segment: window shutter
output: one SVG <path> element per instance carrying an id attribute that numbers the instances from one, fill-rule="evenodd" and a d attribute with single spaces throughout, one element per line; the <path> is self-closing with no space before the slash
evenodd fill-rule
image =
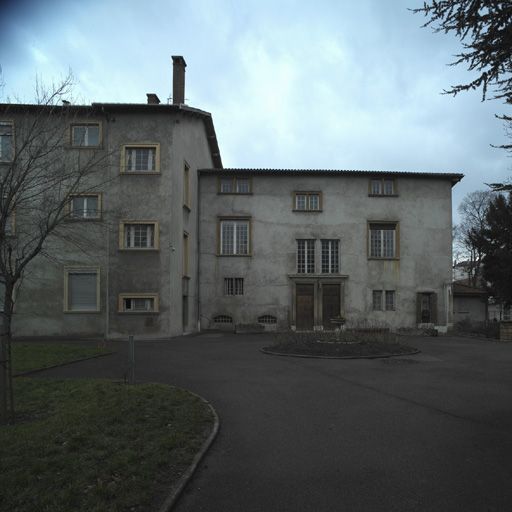
<path id="1" fill-rule="evenodd" d="M 420 324 L 422 320 L 421 311 L 422 293 L 417 293 L 417 301 L 416 299 L 417 304 L 417 308 L 416 309 L 417 313 L 417 318 L 416 320 L 417 324 Z"/>
<path id="2" fill-rule="evenodd" d="M 97 273 L 73 273 L 69 275 L 69 293 L 68 297 L 69 305 L 69 309 L 74 311 L 87 310 L 93 310 L 97 309 Z"/>
<path id="3" fill-rule="evenodd" d="M 431 317 L 431 322 L 435 324 L 437 324 L 437 294 L 433 292 L 430 296 Z"/>

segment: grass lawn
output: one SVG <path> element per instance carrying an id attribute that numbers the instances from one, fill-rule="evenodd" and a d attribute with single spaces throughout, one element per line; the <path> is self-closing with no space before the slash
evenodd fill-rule
<path id="1" fill-rule="evenodd" d="M 41 343 L 24 343 L 16 341 L 12 343 L 13 373 L 20 373 L 40 368 L 44 368 L 55 365 L 97 355 L 109 353 L 107 349 L 90 345 L 69 344 Z"/>
<path id="2" fill-rule="evenodd" d="M 394 333 L 345 333 L 340 342 L 335 342 L 336 338 L 335 334 L 328 332 L 304 333 L 290 332 L 280 334 L 275 337 L 274 344 L 263 349 L 267 352 L 295 355 L 333 357 L 365 357 L 394 355 L 411 353 L 417 350 L 413 347 L 397 342 Z"/>
<path id="3" fill-rule="evenodd" d="M 15 393 L 18 420 L 14 425 L 0 426 L 0 510 L 23 512 L 82 512 L 152 511 L 158 509 L 172 486 L 188 466 L 211 429 L 213 420 L 210 409 L 200 400 L 187 392 L 163 385 L 149 384 L 132 386 L 101 380 L 75 380 L 57 381 L 42 379 L 16 378 Z"/>

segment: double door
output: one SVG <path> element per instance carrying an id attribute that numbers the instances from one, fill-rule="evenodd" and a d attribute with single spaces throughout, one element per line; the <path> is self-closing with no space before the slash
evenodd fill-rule
<path id="1" fill-rule="evenodd" d="M 295 302 L 296 306 L 295 317 L 295 325 L 298 330 L 312 330 L 316 324 L 321 324 L 326 329 L 334 329 L 335 325 L 331 323 L 331 319 L 335 318 L 340 316 L 341 306 L 341 286 L 339 283 L 333 284 L 322 284 L 319 288 L 319 292 L 315 295 L 315 288 L 318 283 L 297 283 L 295 286 Z M 315 323 L 315 309 L 321 317 Z"/>

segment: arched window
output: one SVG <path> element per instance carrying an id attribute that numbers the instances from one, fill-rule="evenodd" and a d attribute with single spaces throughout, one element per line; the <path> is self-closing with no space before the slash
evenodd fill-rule
<path id="1" fill-rule="evenodd" d="M 267 324 L 275 324 L 277 323 L 277 319 L 275 316 L 271 315 L 263 315 L 259 317 L 258 318 L 258 323 Z"/>
<path id="2" fill-rule="evenodd" d="M 218 315 L 213 319 L 215 323 L 233 323 L 233 320 L 231 316 L 225 315 Z"/>

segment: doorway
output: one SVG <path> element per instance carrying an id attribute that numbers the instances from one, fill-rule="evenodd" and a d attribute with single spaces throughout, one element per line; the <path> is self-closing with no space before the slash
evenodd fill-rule
<path id="1" fill-rule="evenodd" d="M 296 284 L 296 327 L 300 330 L 313 330 L 314 322 L 314 284 Z"/>
<path id="2" fill-rule="evenodd" d="M 334 330 L 336 326 L 331 321 L 331 319 L 336 318 L 340 316 L 340 284 L 322 284 L 322 320 L 324 329 L 330 330 Z"/>

